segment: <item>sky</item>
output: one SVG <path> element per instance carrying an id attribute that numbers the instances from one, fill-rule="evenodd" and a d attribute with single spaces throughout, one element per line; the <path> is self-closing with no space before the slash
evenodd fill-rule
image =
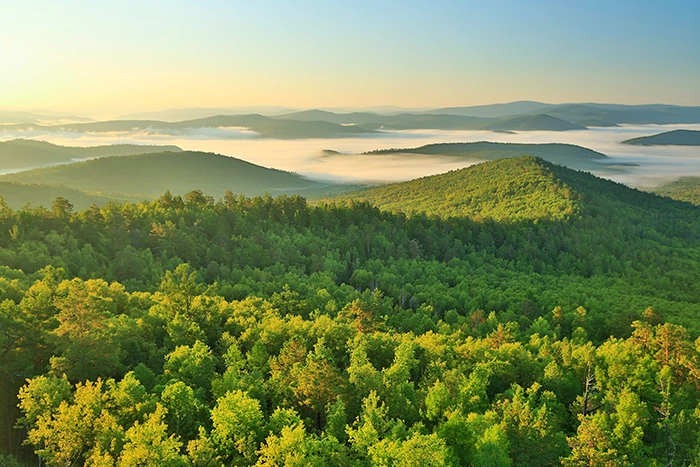
<path id="1" fill-rule="evenodd" d="M 553 103 L 573 102 L 700 104 L 700 2 L 687 0 L 543 1 L 496 0 L 479 2 L 464 0 L 400 1 L 168 0 L 27 0 L 3 2 L 0 17 L 0 109 L 100 112 L 120 112 L 192 107 L 279 106 L 298 108 L 341 108 L 391 105 L 412 108 L 475 105 L 525 100 Z"/>

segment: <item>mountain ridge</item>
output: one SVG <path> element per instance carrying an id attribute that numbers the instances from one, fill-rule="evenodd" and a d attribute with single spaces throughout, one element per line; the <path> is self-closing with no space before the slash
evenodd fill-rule
<path id="1" fill-rule="evenodd" d="M 700 131 L 692 130 L 679 129 L 652 135 L 639 137 L 626 140 L 621 142 L 621 144 L 650 146 L 655 145 L 689 146 L 700 146 Z"/>
<path id="2" fill-rule="evenodd" d="M 97 195 L 120 199 L 154 199 L 168 191 L 177 196 L 195 190 L 200 190 L 219 199 L 229 190 L 236 194 L 241 193 L 247 196 L 291 194 L 303 194 L 309 196 L 318 196 L 349 189 L 354 186 L 312 180 L 295 173 L 262 167 L 239 159 L 212 153 L 192 151 L 180 151 L 106 157 L 70 164 L 42 168 L 0 176 L 1 181 L 66 187 Z"/>
<path id="3" fill-rule="evenodd" d="M 0 142 L 0 170 L 4 171 L 23 170 L 50 165 L 69 163 L 77 159 L 84 159 L 98 157 L 131 155 L 162 150 L 174 152 L 183 151 L 179 147 L 172 145 L 153 145 L 119 144 L 83 147 L 63 146 L 43 141 L 27 139 L 16 139 Z"/>
<path id="4" fill-rule="evenodd" d="M 485 162 L 443 174 L 424 177 L 410 181 L 375 187 L 338 196 L 342 200 L 365 201 L 392 212 L 402 212 L 409 216 L 420 215 L 443 217 L 466 217 L 478 220 L 489 219 L 505 222 L 548 220 L 565 220 L 573 217 L 610 215 L 617 211 L 628 212 L 633 216 L 648 218 L 666 215 L 670 212 L 683 211 L 688 217 L 697 219 L 700 212 L 691 205 L 637 190 L 615 182 L 597 177 L 587 172 L 579 171 L 551 163 L 532 155 Z"/>

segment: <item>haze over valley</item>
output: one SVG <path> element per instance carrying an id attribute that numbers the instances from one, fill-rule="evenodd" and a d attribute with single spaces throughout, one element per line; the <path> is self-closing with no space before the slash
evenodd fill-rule
<path id="1" fill-rule="evenodd" d="M 363 154 L 372 151 L 393 148 L 416 148 L 427 144 L 484 141 L 511 143 L 559 143 L 576 145 L 602 153 L 612 158 L 606 164 L 624 164 L 614 171 L 585 167 L 594 173 L 636 187 L 650 188 L 683 175 L 700 175 L 700 159 L 696 146 L 633 146 L 619 143 L 628 139 L 656 134 L 676 129 L 681 125 L 621 125 L 614 127 L 591 127 L 585 130 L 500 132 L 477 130 L 384 130 L 374 133 L 338 138 L 287 139 L 261 138 L 249 130 L 225 128 L 187 129 L 173 134 L 162 134 L 141 130 L 100 133 L 30 130 L 5 130 L 0 136 L 5 141 L 20 138 L 36 139 L 67 146 L 93 146 L 119 144 L 172 145 L 187 150 L 212 152 L 230 156 L 267 167 L 296 172 L 313 178 L 357 183 L 403 181 L 465 167 L 476 161 L 464 161 L 438 155 L 427 157 L 413 156 L 408 161 L 404 155 L 388 154 L 381 157 Z M 683 129 L 700 131 L 700 124 L 682 124 Z M 323 150 L 331 150 L 340 153 L 330 155 Z M 0 171 L 7 172 L 10 168 L 2 166 Z"/>

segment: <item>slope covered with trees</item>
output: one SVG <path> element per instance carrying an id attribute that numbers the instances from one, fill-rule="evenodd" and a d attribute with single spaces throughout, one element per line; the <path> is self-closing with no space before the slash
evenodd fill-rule
<path id="1" fill-rule="evenodd" d="M 556 143 L 537 144 L 515 143 L 503 143 L 480 141 L 482 142 L 456 143 L 437 143 L 414 148 L 396 148 L 375 150 L 364 153 L 377 156 L 402 154 L 435 155 L 458 158 L 464 160 L 478 162 L 517 157 L 528 155 L 541 158 L 547 161 L 579 170 L 591 170 L 604 171 L 609 169 L 605 164 L 611 159 L 604 154 L 576 145 Z"/>
<path id="2" fill-rule="evenodd" d="M 495 162 L 481 164 L 439 175 L 367 189 L 345 195 L 346 199 L 368 201 L 380 208 L 412 215 L 422 213 L 447 217 L 489 218 L 515 221 L 540 218 L 561 219 L 578 212 L 578 195 L 564 183 L 556 179 L 549 164 L 530 156 L 516 159 L 501 159 Z"/>
<path id="3" fill-rule="evenodd" d="M 162 151 L 178 152 L 182 149 L 172 145 L 162 146 L 126 144 L 86 147 L 73 147 L 61 146 L 42 141 L 17 139 L 8 141 L 0 142 L 0 171 L 4 172 L 52 165 L 69 163 L 77 159 L 84 159 L 108 156 L 120 156 Z"/>
<path id="4" fill-rule="evenodd" d="M 394 214 L 361 202 L 309 205 L 301 197 L 241 197 L 227 193 L 218 203 L 196 191 L 137 204 L 115 202 L 74 213 L 66 199 L 57 199 L 51 210 L 0 210 L 0 378 L 0 447 L 16 460 L 49 465 L 238 465 L 389 466 L 689 465 L 700 462 L 698 413 L 700 280 L 700 217 L 695 206 L 633 190 L 592 176 L 528 158 L 490 163 L 506 186 L 512 169 L 529 164 L 546 171 L 546 184 L 565 182 L 577 207 L 570 215 L 504 220 Z"/>
<path id="5" fill-rule="evenodd" d="M 267 192 L 274 194 L 304 194 L 308 196 L 320 196 L 349 189 L 352 187 L 314 181 L 294 173 L 261 167 L 235 158 L 205 152 L 181 151 L 102 158 L 73 164 L 50 167 L 0 176 L 0 181 L 57 186 L 62 186 L 105 197 L 137 201 L 157 198 L 166 191 L 179 195 L 201 188 L 210 196 L 221 197 L 229 190 L 251 196 L 263 195 Z"/>

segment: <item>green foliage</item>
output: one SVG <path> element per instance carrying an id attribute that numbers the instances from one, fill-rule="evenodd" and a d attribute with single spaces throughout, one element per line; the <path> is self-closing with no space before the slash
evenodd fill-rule
<path id="1" fill-rule="evenodd" d="M 681 178 L 659 186 L 652 191 L 657 194 L 681 201 L 685 201 L 696 205 L 700 205 L 700 177 L 681 177 Z"/>
<path id="2" fill-rule="evenodd" d="M 166 195 L 153 202 L 113 204 L 84 211 L 0 210 L 0 371 L 6 385 L 0 386 L 3 453 L 45 465 L 357 465 L 607 465 L 689 464 L 698 455 L 700 362 L 696 315 L 700 311 L 697 227 L 700 223 L 695 208 L 529 159 L 495 163 L 492 167 L 539 167 L 548 183 L 570 190 L 576 209 L 570 216 L 506 222 L 393 214 L 364 203 L 310 206 L 301 198 L 244 198 L 230 195 L 216 202 L 197 192 L 183 198 Z"/>
<path id="3" fill-rule="evenodd" d="M 61 163 L 69 163 L 76 159 L 84 159 L 108 156 L 122 156 L 161 151 L 182 151 L 176 146 L 163 146 L 122 144 L 88 147 L 71 147 L 61 146 L 42 141 L 17 139 L 13 140 L 0 142 L 0 169 L 4 172 L 39 167 Z"/>
<path id="4" fill-rule="evenodd" d="M 499 220 L 519 221 L 526 219 L 564 219 L 579 212 L 580 198 L 565 182 L 557 179 L 550 165 L 531 157 L 525 157 L 514 160 L 505 159 L 443 174 L 366 190 L 346 195 L 347 199 L 369 201 L 384 209 L 415 215 L 422 213 L 447 217 L 491 218 Z"/>
<path id="5" fill-rule="evenodd" d="M 228 393 L 217 401 L 216 407 L 210 412 L 213 425 L 212 438 L 222 457 L 231 459 L 237 463 L 244 462 L 252 464 L 256 458 L 256 453 L 262 439 L 263 429 L 263 414 L 261 410 L 259 401 L 240 391 Z"/>
<path id="6" fill-rule="evenodd" d="M 0 182 L 0 195 L 7 205 L 13 209 L 19 209 L 28 204 L 35 206 L 42 206 L 49 207 L 57 197 L 68 199 L 77 209 L 85 209 L 93 205 L 101 206 L 110 201 L 124 201 L 127 197 L 106 197 L 93 194 L 89 194 L 79 190 L 63 187 L 34 184 L 17 183 L 7 182 Z"/>

